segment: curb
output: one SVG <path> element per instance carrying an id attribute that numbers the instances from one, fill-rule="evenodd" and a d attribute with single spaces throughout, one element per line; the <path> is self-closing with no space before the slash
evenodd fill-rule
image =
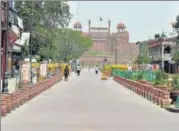
<path id="1" fill-rule="evenodd" d="M 169 107 L 171 108 L 166 108 L 167 111 L 174 113 L 179 113 L 179 108 L 175 108 Z"/>

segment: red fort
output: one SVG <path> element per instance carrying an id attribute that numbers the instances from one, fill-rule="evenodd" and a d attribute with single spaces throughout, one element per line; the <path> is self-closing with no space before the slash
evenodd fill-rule
<path id="1" fill-rule="evenodd" d="M 129 33 L 126 29 L 126 28 L 125 24 L 121 22 L 118 25 L 117 23 L 116 32 L 111 33 L 111 22 L 109 19 L 108 24 L 106 27 L 98 27 L 92 26 L 91 21 L 92 20 L 89 20 L 88 25 L 88 33 L 84 32 L 81 33 L 85 34 L 83 35 L 90 36 L 93 41 L 93 44 L 91 48 L 80 57 L 80 61 L 85 64 L 89 65 L 90 64 L 99 64 L 103 63 L 105 57 L 107 58 L 107 62 L 110 63 L 127 64 L 137 58 L 137 57 L 139 53 L 139 46 L 134 43 L 129 42 L 129 37 L 130 39 Z M 78 31 L 82 31 L 82 26 L 80 22 L 75 22 L 73 28 Z"/>

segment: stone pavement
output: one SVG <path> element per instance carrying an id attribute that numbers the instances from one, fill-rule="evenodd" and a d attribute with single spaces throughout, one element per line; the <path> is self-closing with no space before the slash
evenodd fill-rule
<path id="1" fill-rule="evenodd" d="M 10 114 L 4 118 L 2 118 L 2 131 L 179 131 L 179 114 L 171 113 L 164 110 L 125 88 L 120 85 L 112 80 L 104 81 L 100 80 L 102 74 L 95 75 L 94 71 L 83 70 L 81 76 L 77 77 L 73 72 L 70 77 L 68 82 L 62 81 L 50 89 L 44 92 L 26 104 L 17 109 Z"/>

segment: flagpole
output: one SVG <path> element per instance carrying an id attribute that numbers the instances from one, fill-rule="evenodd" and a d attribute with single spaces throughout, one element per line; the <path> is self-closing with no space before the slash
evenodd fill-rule
<path id="1" fill-rule="evenodd" d="M 77 21 L 79 21 L 79 3 L 77 3 Z"/>

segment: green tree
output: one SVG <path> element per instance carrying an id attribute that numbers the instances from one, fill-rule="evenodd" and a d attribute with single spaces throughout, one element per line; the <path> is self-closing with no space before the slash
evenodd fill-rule
<path id="1" fill-rule="evenodd" d="M 176 51 L 173 56 L 172 60 L 176 61 L 175 62 L 179 63 L 179 51 Z"/>
<path id="2" fill-rule="evenodd" d="M 72 15 L 69 11 L 69 7 L 65 0 L 63 1 L 59 0 L 57 1 L 45 1 L 45 5 L 44 3 L 43 5 L 41 1 L 25 1 L 25 4 L 22 4 L 22 2 L 18 1 L 16 6 L 19 10 L 19 15 L 23 18 L 24 26 L 24 31 L 29 31 L 30 29 L 32 33 L 31 37 L 31 41 L 33 53 L 35 55 L 39 55 L 43 58 L 47 59 L 51 58 L 54 61 L 62 60 L 66 59 L 79 58 L 92 44 L 92 40 L 88 37 L 83 36 L 81 32 L 72 30 L 67 28 L 68 25 L 70 21 Z"/>
<path id="3" fill-rule="evenodd" d="M 179 16 L 178 14 L 176 18 L 176 22 L 173 26 L 173 27 L 177 32 L 179 36 Z"/>
<path id="4" fill-rule="evenodd" d="M 68 29 L 64 29 L 62 34 L 62 30 L 60 28 L 56 33 L 58 37 L 56 37 L 54 45 L 56 51 L 48 49 L 51 47 L 43 47 L 40 53 L 43 57 L 50 57 L 48 56 L 54 57 L 55 60 L 64 60 L 66 58 L 68 60 L 73 58 L 76 59 L 80 57 L 92 44 L 92 42 L 91 38 L 83 36 L 81 33 L 82 32 L 75 31 Z M 47 49 L 49 53 L 45 53 Z"/>
<path id="5" fill-rule="evenodd" d="M 69 8 L 68 4 L 64 1 L 59 0 L 57 1 L 45 1 L 45 3 L 42 7 L 42 1 L 27 1 L 21 2 L 23 1 L 17 1 L 16 4 L 16 8 L 18 9 L 19 15 L 23 18 L 24 26 L 24 31 L 28 31 L 31 30 L 31 44 L 34 56 L 45 44 L 45 48 L 47 45 L 50 50 L 55 49 L 54 46 L 54 42 L 56 37 L 56 33 L 55 32 L 57 28 L 62 27 L 63 27 L 69 24 L 71 16 L 70 11 L 69 13 Z"/>
<path id="6" fill-rule="evenodd" d="M 137 63 L 140 64 L 144 64 L 142 63 L 147 64 L 149 64 L 152 60 L 149 56 L 149 50 L 147 49 L 149 49 L 148 45 L 148 41 L 143 41 L 138 43 L 139 45 L 139 55 L 135 61 L 133 62 L 137 64 Z"/>
<path id="7" fill-rule="evenodd" d="M 152 59 L 148 56 L 143 56 L 139 57 L 139 55 L 136 60 L 133 62 L 136 64 L 144 64 L 142 63 L 147 64 L 148 64 L 152 62 Z"/>

